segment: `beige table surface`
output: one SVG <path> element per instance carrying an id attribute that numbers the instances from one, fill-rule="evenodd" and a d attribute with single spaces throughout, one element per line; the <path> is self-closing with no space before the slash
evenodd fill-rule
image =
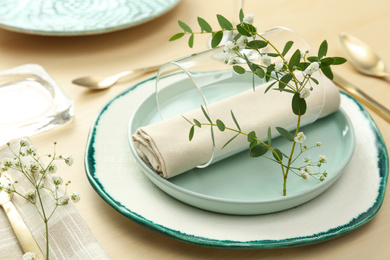
<path id="1" fill-rule="evenodd" d="M 236 1 L 228 0 L 183 0 L 178 6 L 168 13 L 143 25 L 116 32 L 101 35 L 77 37 L 52 37 L 28 35 L 0 30 L 0 71 L 28 63 L 36 63 L 43 66 L 75 102 L 75 118 L 73 122 L 61 128 L 50 131 L 31 138 L 32 142 L 41 151 L 51 151 L 52 140 L 59 142 L 58 148 L 61 152 L 74 154 L 75 164 L 65 173 L 72 181 L 72 188 L 81 192 L 82 200 L 76 207 L 100 243 L 112 259 L 228 259 L 390 259 L 390 192 L 386 194 L 382 207 L 375 217 L 369 223 L 350 233 L 323 243 L 301 247 L 272 250 L 226 250 L 201 247 L 177 241 L 149 230 L 131 221 L 120 214 L 103 201 L 91 186 L 87 179 L 84 167 L 84 152 L 90 126 L 101 107 L 110 99 L 144 77 L 134 78 L 105 91 L 92 92 L 72 84 L 71 80 L 76 77 L 87 75 L 97 75 L 106 76 L 123 70 L 161 63 L 205 49 L 208 37 L 196 37 L 194 50 L 189 50 L 185 39 L 174 43 L 168 41 L 169 37 L 179 31 L 177 20 L 182 20 L 195 27 L 197 15 L 203 17 L 213 25 L 218 25 L 215 16 L 218 12 L 229 18 L 233 18 L 235 14 Z M 363 39 L 381 55 L 386 63 L 390 65 L 390 0 L 329 0 L 325 1 L 291 0 L 266 1 L 246 0 L 244 9 L 246 13 L 255 13 L 255 24 L 259 30 L 266 30 L 276 26 L 287 26 L 301 33 L 312 46 L 317 46 L 326 38 L 330 44 L 329 55 L 342 55 L 338 41 L 338 34 L 344 31 Z M 334 69 L 349 80 L 362 88 L 370 95 L 390 109 L 390 80 L 367 77 L 358 73 L 351 65 L 346 64 Z M 388 148 L 390 143 L 390 125 L 378 116 L 370 111 L 371 115 L 378 126 Z"/>

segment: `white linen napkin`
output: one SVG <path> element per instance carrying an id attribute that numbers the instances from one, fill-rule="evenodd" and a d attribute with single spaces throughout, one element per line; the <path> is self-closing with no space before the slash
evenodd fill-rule
<path id="1" fill-rule="evenodd" d="M 54 259 L 105 260 L 109 258 L 103 249 L 97 241 L 82 218 L 70 201 L 69 205 L 58 207 L 56 211 L 49 222 L 50 250 L 50 259 Z M 33 205 L 19 196 L 14 195 L 12 201 L 40 248 L 44 256 L 46 252 L 45 237 L 45 227 L 38 213 Z M 4 210 L 0 209 L 0 259 L 22 259 L 23 252 L 9 222 Z M 18 188 L 27 190 L 28 182 L 25 177 L 17 177 L 21 175 L 12 170 L 8 170 L 13 180 L 18 182 Z M 14 158 L 6 144 L 0 147 L 0 160 L 5 157 Z M 12 140 L 11 146 L 18 144 L 20 140 Z M 48 199 L 53 199 L 48 197 L 43 197 L 43 200 Z M 48 176 L 49 180 L 52 178 Z"/>
<path id="2" fill-rule="evenodd" d="M 189 141 L 188 135 L 191 125 L 180 116 L 177 116 L 152 125 L 139 128 L 131 137 L 140 157 L 149 164 L 164 178 L 170 178 L 205 163 L 210 159 L 212 152 L 212 143 L 210 131 L 210 127 L 205 126 L 201 128 L 195 127 L 195 132 L 193 140 Z M 250 90 L 212 104 L 208 106 L 209 114 L 214 123 L 216 119 L 222 120 L 227 127 L 236 128 L 231 116 L 232 110 L 243 132 L 255 131 L 259 139 L 266 140 L 268 127 L 271 127 L 273 137 L 277 136 L 276 125 L 291 130 L 296 129 L 297 117 L 292 113 L 291 104 L 292 94 L 271 90 L 264 94 L 264 90 L 270 83 L 257 86 L 256 91 Z M 338 89 L 329 79 L 322 77 L 319 85 L 314 85 L 314 90 L 306 100 L 308 109 L 301 121 L 301 126 L 311 123 L 338 110 L 340 103 L 340 97 Z M 222 150 L 222 146 L 236 134 L 227 130 L 221 132 L 215 128 L 214 133 L 216 147 L 214 158 L 221 159 L 242 151 L 248 147 L 247 137 L 243 135 L 237 137 Z M 201 110 L 200 109 L 183 114 L 192 122 L 194 118 L 206 124 L 207 121 Z"/>

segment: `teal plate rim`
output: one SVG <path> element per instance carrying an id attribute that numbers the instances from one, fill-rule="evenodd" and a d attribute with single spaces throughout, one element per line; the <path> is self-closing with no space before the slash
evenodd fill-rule
<path id="1" fill-rule="evenodd" d="M 127 208 L 105 191 L 104 185 L 99 180 L 96 176 L 95 162 L 94 155 L 95 150 L 93 146 L 97 129 L 101 116 L 115 100 L 129 93 L 141 85 L 156 79 L 156 76 L 138 83 L 119 94 L 106 103 L 98 113 L 91 127 L 86 146 L 84 161 L 87 178 L 94 189 L 108 204 L 121 214 L 144 227 L 180 241 L 203 246 L 220 248 L 241 249 L 263 249 L 282 248 L 307 245 L 322 242 L 339 236 L 347 233 L 363 225 L 373 218 L 379 210 L 382 204 L 384 197 L 387 183 L 389 167 L 388 162 L 388 153 L 382 136 L 378 128 L 370 115 L 364 107 L 354 98 L 350 95 L 342 92 L 340 93 L 355 102 L 364 116 L 370 123 L 371 130 L 375 133 L 376 147 L 380 147 L 384 149 L 378 149 L 378 161 L 377 166 L 379 170 L 379 174 L 380 180 L 378 194 L 376 201 L 367 211 L 363 212 L 357 217 L 350 221 L 349 223 L 332 228 L 325 232 L 316 233 L 312 235 L 278 240 L 259 240 L 247 241 L 219 240 L 196 236 L 177 231 L 155 223 L 134 212 Z"/>

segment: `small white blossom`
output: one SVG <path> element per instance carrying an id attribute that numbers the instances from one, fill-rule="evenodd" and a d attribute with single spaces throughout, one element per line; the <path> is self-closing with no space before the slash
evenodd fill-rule
<path id="1" fill-rule="evenodd" d="M 55 163 L 52 162 L 48 167 L 49 168 L 47 168 L 49 173 L 54 174 L 57 170 L 58 169 Z"/>
<path id="2" fill-rule="evenodd" d="M 314 62 L 312 63 L 305 69 L 304 73 L 307 75 L 311 75 L 319 70 L 319 64 L 318 62 Z"/>
<path id="3" fill-rule="evenodd" d="M 236 57 L 235 56 L 231 56 L 225 60 L 225 63 L 229 65 L 233 65 L 237 63 Z"/>
<path id="4" fill-rule="evenodd" d="M 36 197 L 36 195 L 35 190 L 31 189 L 27 190 L 24 194 L 24 198 L 25 197 L 32 202 L 34 202 Z"/>
<path id="5" fill-rule="evenodd" d="M 306 180 L 309 180 L 310 178 L 309 174 L 306 172 L 302 170 L 301 171 L 301 177 Z"/>
<path id="6" fill-rule="evenodd" d="M 278 72 L 282 71 L 284 63 L 282 62 L 280 62 L 276 64 L 275 67 L 275 72 Z"/>
<path id="7" fill-rule="evenodd" d="M 312 174 L 312 168 L 309 164 L 308 166 L 305 166 L 306 173 L 307 172 L 310 174 Z"/>
<path id="8" fill-rule="evenodd" d="M 30 145 L 30 143 L 28 139 L 21 139 L 20 142 L 20 146 L 23 147 Z"/>
<path id="9" fill-rule="evenodd" d="M 2 164 L 6 167 L 10 167 L 13 166 L 13 160 L 9 158 L 5 158 L 2 160 Z"/>
<path id="10" fill-rule="evenodd" d="M 78 192 L 74 191 L 71 196 L 72 201 L 75 203 L 79 202 L 80 200 L 80 194 Z"/>
<path id="11" fill-rule="evenodd" d="M 69 166 L 71 166 L 73 164 L 74 160 L 72 155 L 71 155 L 66 158 L 65 159 L 65 163 Z"/>
<path id="12" fill-rule="evenodd" d="M 261 59 L 263 64 L 266 66 L 272 65 L 271 64 L 271 58 L 266 54 L 264 55 L 263 55 Z"/>
<path id="13" fill-rule="evenodd" d="M 252 14 L 246 14 L 243 19 L 243 23 L 250 24 L 252 24 L 254 20 L 254 15 Z"/>
<path id="14" fill-rule="evenodd" d="M 319 162 L 322 163 L 327 163 L 328 160 L 325 155 L 320 155 L 319 158 Z"/>
<path id="15" fill-rule="evenodd" d="M 307 88 L 303 88 L 300 93 L 300 98 L 304 98 L 304 99 L 310 96 L 310 90 Z"/>
<path id="16" fill-rule="evenodd" d="M 237 48 L 237 46 L 231 41 L 227 41 L 224 46 L 223 52 L 228 53 L 234 53 L 234 52 Z"/>
<path id="17" fill-rule="evenodd" d="M 34 252 L 28 252 L 23 255 L 23 260 L 36 260 L 36 256 Z"/>
<path id="18" fill-rule="evenodd" d="M 70 199 L 69 195 L 68 194 L 64 194 L 59 200 L 59 202 L 58 200 L 59 205 L 67 205 Z"/>
<path id="19" fill-rule="evenodd" d="M 324 171 L 323 174 L 324 177 L 327 177 L 327 173 L 328 175 L 327 171 Z"/>
<path id="20" fill-rule="evenodd" d="M 303 132 L 299 132 L 295 138 L 294 137 L 294 142 L 299 143 L 301 143 L 306 140 L 306 137 Z"/>
<path id="21" fill-rule="evenodd" d="M 59 176 L 53 176 L 52 180 L 55 185 L 58 186 L 62 184 L 63 183 L 63 179 Z"/>
<path id="22" fill-rule="evenodd" d="M 238 48 L 245 48 L 247 43 L 248 43 L 247 37 L 246 36 L 242 36 L 236 41 L 236 46 L 237 44 Z"/>
<path id="23" fill-rule="evenodd" d="M 4 190 L 7 193 L 11 193 L 15 191 L 13 186 L 12 185 L 9 181 L 5 181 L 7 182 L 1 183 L 1 187 L 3 191 Z"/>
<path id="24" fill-rule="evenodd" d="M 302 160 L 306 163 L 310 162 L 310 159 L 309 158 L 305 158 Z"/>
<path id="25" fill-rule="evenodd" d="M 321 175 L 320 180 L 321 182 L 325 180 L 325 176 L 323 175 Z"/>
<path id="26" fill-rule="evenodd" d="M 28 165 L 27 164 L 27 169 L 33 174 L 37 174 L 39 171 L 39 164 L 35 161 L 30 161 Z"/>
<path id="27" fill-rule="evenodd" d="M 319 147 L 323 146 L 322 145 L 322 143 L 321 142 L 317 142 L 316 146 L 317 145 Z"/>

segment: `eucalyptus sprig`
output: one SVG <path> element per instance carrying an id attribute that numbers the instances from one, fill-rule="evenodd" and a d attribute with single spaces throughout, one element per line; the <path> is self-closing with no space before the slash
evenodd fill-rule
<path id="1" fill-rule="evenodd" d="M 333 74 L 331 66 L 345 63 L 347 59 L 340 57 L 327 57 L 328 45 L 326 39 L 321 43 L 316 56 L 308 56 L 310 51 L 297 49 L 293 51 L 294 41 L 287 41 L 281 51 L 253 26 L 254 15 L 250 14 L 245 15 L 240 9 L 239 18 L 240 23 L 235 26 L 223 16 L 218 13 L 217 18 L 220 28 L 213 30 L 209 23 L 202 18 L 198 17 L 198 23 L 201 31 L 194 32 L 185 22 L 179 21 L 179 25 L 183 31 L 172 36 L 170 42 L 189 34 L 188 46 L 192 48 L 194 43 L 194 34 L 212 34 L 211 46 L 214 48 L 220 45 L 224 31 L 234 31 L 236 34 L 233 40 L 225 43 L 223 50 L 227 55 L 225 63 L 232 65 L 233 70 L 239 74 L 251 73 L 253 77 L 258 77 L 270 83 L 264 92 L 266 93 L 271 89 L 291 94 L 291 106 L 293 114 L 297 117 L 296 129 L 293 134 L 283 127 L 276 127 L 276 131 L 288 141 L 292 143 L 290 152 L 286 154 L 279 149 L 272 146 L 272 138 L 271 127 L 267 131 L 268 141 L 264 142 L 257 138 L 255 132 L 243 133 L 232 111 L 231 114 L 235 127 L 226 127 L 224 122 L 218 119 L 213 123 L 205 108 L 201 108 L 207 121 L 203 123 L 196 119 L 190 120 L 185 118 L 191 125 L 188 139 L 192 140 L 196 128 L 206 124 L 218 128 L 222 133 L 226 130 L 234 132 L 234 136 L 224 145 L 222 149 L 239 135 L 246 135 L 249 143 L 249 153 L 251 157 L 258 157 L 263 156 L 280 164 L 283 177 L 283 195 L 287 195 L 286 186 L 288 174 L 292 172 L 307 180 L 310 175 L 322 182 L 326 177 L 328 172 L 321 171 L 321 165 L 327 162 L 326 156 L 321 156 L 317 163 L 307 162 L 301 167 L 293 167 L 293 163 L 305 152 L 312 148 L 321 146 L 319 142 L 310 148 L 302 144 L 306 139 L 305 135 L 300 130 L 302 116 L 306 113 L 307 107 L 306 100 L 319 82 L 315 77 L 321 71 L 328 79 L 333 79 Z M 260 62 L 255 62 L 248 57 L 243 50 L 250 50 L 256 52 L 260 58 Z M 247 69 L 238 64 L 243 62 L 247 64 Z M 272 157 L 267 157 L 267 151 L 272 151 Z M 313 172 L 312 166 L 318 167 L 318 172 Z M 297 149 L 299 143 L 299 151 L 297 155 L 293 152 Z M 264 52 L 264 47 L 268 47 L 271 51 Z"/>

